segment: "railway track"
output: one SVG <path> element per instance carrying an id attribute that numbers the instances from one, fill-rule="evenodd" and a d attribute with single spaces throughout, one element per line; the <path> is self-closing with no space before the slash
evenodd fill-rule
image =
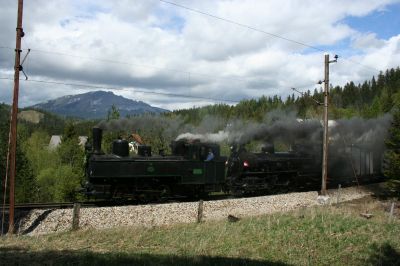
<path id="1" fill-rule="evenodd" d="M 42 209 L 63 209 L 72 208 L 74 204 L 73 202 L 63 202 L 59 203 L 27 203 L 15 204 L 15 210 L 23 210 Z M 81 204 L 81 206 L 88 207 L 95 207 L 99 206 L 104 205 L 107 203 L 105 202 L 77 202 Z M 8 204 L 4 206 L 5 211 L 8 212 L 9 208 Z"/>
<path id="2" fill-rule="evenodd" d="M 163 201 L 157 201 L 141 202 L 130 200 L 118 201 L 98 201 L 78 202 L 76 203 L 80 203 L 82 207 L 88 208 L 93 207 L 105 207 L 135 205 L 157 204 L 179 202 L 195 202 L 199 199 L 193 200 L 195 199 L 173 198 L 167 200 Z M 25 203 L 15 204 L 15 211 L 27 211 L 35 209 L 64 209 L 73 208 L 75 202 L 62 202 L 58 203 Z M 207 200 L 214 200 L 225 199 L 229 197 L 226 195 L 212 195 L 207 198 Z M 9 209 L 9 205 L 7 203 L 4 207 L 4 212 L 8 213 Z M 0 212 L 3 212 L 3 207 L 0 207 Z"/>
<path id="3" fill-rule="evenodd" d="M 77 202 L 81 204 L 81 207 L 113 207 L 133 205 L 138 206 L 138 205 L 155 204 L 165 204 L 177 202 L 197 202 L 199 199 L 188 198 L 184 197 L 172 197 L 159 201 L 151 201 L 143 202 L 135 200 L 126 200 L 122 199 L 116 200 L 105 200 Z M 64 209 L 73 208 L 74 202 L 62 202 L 58 203 L 27 203 L 15 204 L 15 211 L 27 211 L 35 209 Z M 222 200 L 231 198 L 235 198 L 230 195 L 223 193 L 218 193 L 209 195 L 203 200 Z M 8 213 L 9 205 L 7 204 L 4 208 L 4 212 Z M 250 196 L 246 196 L 250 198 L 264 195 L 254 195 Z M 354 185 L 345 185 L 341 187 L 346 187 L 357 186 L 353 184 Z M 276 193 L 271 195 L 287 194 L 285 193 Z M 0 207 L 0 212 L 3 212 L 3 207 Z M 296 192 L 307 191 L 307 190 L 300 190 Z M 247 198 L 245 197 L 239 197 L 242 198 Z"/>

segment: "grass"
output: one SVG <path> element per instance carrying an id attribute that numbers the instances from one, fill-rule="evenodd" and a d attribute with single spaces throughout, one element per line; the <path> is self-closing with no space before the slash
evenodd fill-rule
<path id="1" fill-rule="evenodd" d="M 31 265 L 175 265 L 379 265 L 400 265 L 400 223 L 398 218 L 389 221 L 387 211 L 388 205 L 370 198 L 335 207 L 330 206 L 302 209 L 292 212 L 243 219 L 235 223 L 224 221 L 150 228 L 121 228 L 109 230 L 87 230 L 33 237 L 23 236 L 4 237 L 0 239 L 0 262 L 4 265 L 22 264 Z M 368 211 L 374 215 L 368 220 L 358 214 Z"/>

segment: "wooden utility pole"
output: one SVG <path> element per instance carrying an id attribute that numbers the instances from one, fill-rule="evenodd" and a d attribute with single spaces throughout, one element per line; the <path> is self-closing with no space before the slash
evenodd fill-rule
<path id="1" fill-rule="evenodd" d="M 327 168 L 328 146 L 328 106 L 329 74 L 329 54 L 325 54 L 325 66 L 324 87 L 324 117 L 323 122 L 324 120 L 323 142 L 323 151 L 322 172 L 322 180 L 321 193 L 322 195 L 326 195 L 327 172 Z"/>
<path id="2" fill-rule="evenodd" d="M 13 98 L 11 118 L 10 125 L 10 164 L 9 174 L 10 178 L 9 191 L 9 228 L 8 233 L 14 233 L 14 219 L 15 197 L 15 187 L 16 165 L 16 153 L 17 131 L 17 119 L 18 107 L 19 85 L 19 73 L 21 69 L 20 63 L 21 47 L 21 38 L 25 35 L 22 28 L 23 6 L 23 0 L 18 0 L 18 12 L 16 34 L 15 64 L 14 85 Z"/>
<path id="3" fill-rule="evenodd" d="M 335 60 L 329 60 L 329 54 L 325 54 L 325 58 L 324 63 L 325 67 L 324 86 L 324 121 L 323 144 L 323 150 L 322 173 L 322 177 L 321 194 L 325 196 L 327 191 L 327 187 L 328 165 L 328 145 L 329 147 L 328 140 L 328 108 L 329 98 L 328 100 L 329 92 L 329 64 L 337 61 L 338 56 L 336 54 L 335 56 Z"/>

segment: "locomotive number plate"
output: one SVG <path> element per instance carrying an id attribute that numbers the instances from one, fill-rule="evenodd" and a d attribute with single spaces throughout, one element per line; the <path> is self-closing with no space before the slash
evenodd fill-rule
<path id="1" fill-rule="evenodd" d="M 193 169 L 193 174 L 196 175 L 202 175 L 203 174 L 203 170 L 201 169 Z"/>

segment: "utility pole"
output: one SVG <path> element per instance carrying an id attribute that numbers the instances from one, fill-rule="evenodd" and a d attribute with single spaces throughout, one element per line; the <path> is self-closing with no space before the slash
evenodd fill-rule
<path id="1" fill-rule="evenodd" d="M 324 86 L 324 121 L 323 144 L 323 150 L 322 173 L 322 177 L 321 194 L 325 196 L 326 195 L 328 170 L 328 114 L 328 108 L 329 98 L 328 100 L 329 92 L 329 64 L 332 63 L 337 62 L 338 55 L 335 55 L 335 59 L 330 61 L 329 58 L 329 54 L 325 54 L 325 59 L 324 63 L 325 67 Z"/>
<path id="2" fill-rule="evenodd" d="M 21 38 L 25 35 L 22 28 L 23 6 L 23 0 L 18 0 L 18 12 L 16 34 L 15 64 L 14 83 L 13 100 L 10 127 L 10 167 L 9 171 L 10 175 L 9 193 L 9 228 L 8 233 L 13 235 L 14 231 L 14 220 L 15 198 L 15 187 L 16 165 L 16 153 L 17 131 L 17 119 L 18 107 L 19 85 L 19 73 L 22 69 L 20 64 L 21 48 Z"/>

